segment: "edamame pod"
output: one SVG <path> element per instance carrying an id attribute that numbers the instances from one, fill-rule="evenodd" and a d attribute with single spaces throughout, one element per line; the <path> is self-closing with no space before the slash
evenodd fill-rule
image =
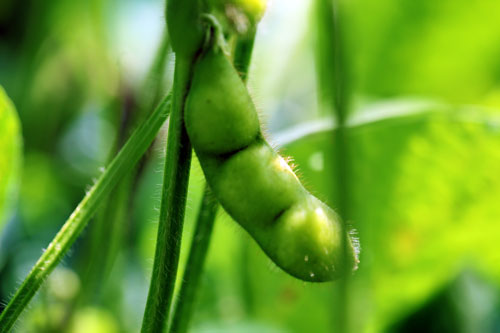
<path id="1" fill-rule="evenodd" d="M 198 157 L 208 183 L 223 207 L 257 242 L 266 253 L 277 265 L 290 274 L 302 280 L 319 282 L 332 280 L 355 268 L 357 263 L 357 254 L 349 235 L 343 236 L 345 230 L 339 217 L 334 211 L 311 194 L 304 188 L 288 164 L 265 140 L 261 132 L 256 110 L 244 84 L 231 63 L 220 49 L 215 46 L 206 50 L 201 54 L 195 67 L 194 76 L 186 103 L 185 122 L 188 134 Z"/>

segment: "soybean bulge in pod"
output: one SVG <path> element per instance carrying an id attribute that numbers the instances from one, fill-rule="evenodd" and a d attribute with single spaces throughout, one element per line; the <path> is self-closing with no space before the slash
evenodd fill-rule
<path id="1" fill-rule="evenodd" d="M 215 46 L 204 51 L 196 63 L 191 87 L 187 99 L 185 113 L 185 125 L 194 149 L 198 157 L 208 183 L 218 200 L 231 217 L 236 221 L 251 235 L 270 258 L 285 271 L 302 280 L 319 282 L 332 280 L 354 269 L 357 263 L 356 251 L 350 237 L 346 234 L 339 216 L 330 208 L 306 190 L 288 164 L 265 140 L 261 132 L 257 112 L 244 84 L 231 63 L 220 49 Z M 346 248 L 346 257 L 341 256 Z M 346 246 L 342 245 L 345 238 Z"/>

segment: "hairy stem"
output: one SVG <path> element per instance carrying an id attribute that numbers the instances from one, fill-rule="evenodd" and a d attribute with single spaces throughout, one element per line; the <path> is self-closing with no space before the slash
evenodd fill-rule
<path id="1" fill-rule="evenodd" d="M 8 332 L 48 275 L 57 265 L 78 237 L 103 200 L 115 186 L 134 166 L 150 145 L 168 115 L 170 106 L 170 96 L 167 96 L 163 101 L 147 119 L 134 133 L 82 200 L 65 223 L 34 266 L 0 316 L 0 332 Z"/>
<path id="2" fill-rule="evenodd" d="M 185 101 L 189 88 L 193 64 L 193 59 L 178 57 L 175 64 L 172 111 L 169 126 L 162 197 L 153 271 L 142 326 L 142 332 L 162 332 L 166 325 L 176 279 L 182 233 L 191 158 L 191 147 L 183 121 L 183 114 Z"/>
<path id="3" fill-rule="evenodd" d="M 193 311 L 196 295 L 209 245 L 218 206 L 216 199 L 211 194 L 210 189 L 206 186 L 197 218 L 195 231 L 192 240 L 188 259 L 184 273 L 180 291 L 173 309 L 173 317 L 168 331 L 178 333 L 187 332 L 190 318 Z"/>

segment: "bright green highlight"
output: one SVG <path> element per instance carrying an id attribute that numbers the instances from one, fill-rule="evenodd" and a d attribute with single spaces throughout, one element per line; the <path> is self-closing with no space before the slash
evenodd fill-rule
<path id="1" fill-rule="evenodd" d="M 17 190 L 22 158 L 22 142 L 20 124 L 15 108 L 2 87 L 0 85 L 0 231 L 3 225 L 9 217 L 11 208 L 15 203 L 17 196 Z"/>

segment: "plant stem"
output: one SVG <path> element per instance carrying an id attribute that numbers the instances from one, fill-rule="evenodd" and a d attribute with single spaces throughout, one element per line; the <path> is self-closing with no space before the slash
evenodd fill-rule
<path id="1" fill-rule="evenodd" d="M 170 99 L 169 94 L 141 126 L 136 130 L 120 152 L 114 159 L 81 201 L 37 262 L 0 316 L 0 332 L 8 332 L 48 275 L 57 265 L 78 237 L 103 200 L 111 191 L 122 177 L 128 173 L 150 145 L 169 113 Z"/>
<path id="2" fill-rule="evenodd" d="M 247 79 L 249 66 L 253 49 L 255 38 L 256 32 L 256 28 L 251 28 L 246 35 L 239 38 L 238 39 L 235 47 L 233 63 L 240 76 L 242 80 L 246 83 Z"/>
<path id="3" fill-rule="evenodd" d="M 350 163 L 348 133 L 346 122 L 349 111 L 351 95 L 349 65 L 346 55 L 345 32 L 341 29 L 345 27 L 344 5 L 342 0 L 318 0 L 316 11 L 318 26 L 317 56 L 318 70 L 318 83 L 320 95 L 320 104 L 330 112 L 334 114 L 337 121 L 337 128 L 334 133 L 333 142 L 335 148 L 336 168 L 335 178 L 337 190 L 337 206 L 340 214 L 345 222 L 349 219 L 350 194 L 349 177 Z M 350 332 L 349 309 L 349 271 L 334 285 L 335 311 L 333 318 L 335 331 L 345 333 Z M 342 234 L 343 251 L 343 267 L 348 267 L 348 238 L 347 229 L 344 221 Z"/>
<path id="4" fill-rule="evenodd" d="M 208 249 L 215 220 L 217 210 L 219 205 L 206 184 L 197 218 L 195 230 L 192 240 L 185 270 L 184 270 L 182 283 L 172 311 L 172 319 L 168 329 L 169 332 L 182 333 L 187 331 L 194 306 L 197 291 Z M 244 82 L 246 82 L 255 36 L 255 29 L 252 29 L 251 33 L 244 37 L 238 39 L 235 48 L 233 61 L 236 69 Z"/>
<path id="5" fill-rule="evenodd" d="M 194 306 L 196 295 L 209 245 L 216 215 L 218 204 L 216 200 L 213 196 L 208 186 L 206 186 L 197 218 L 195 231 L 192 240 L 189 254 L 180 290 L 173 311 L 172 321 L 169 327 L 169 332 L 181 333 L 187 331 L 190 319 Z"/>
<path id="6" fill-rule="evenodd" d="M 142 332 L 162 332 L 165 328 L 174 289 L 178 264 L 183 225 L 191 158 L 191 147 L 183 121 L 183 114 L 185 101 L 190 84 L 194 59 L 178 57 L 175 64 L 172 111 L 169 126 L 162 197 L 155 255 L 151 282 L 142 325 Z"/>

